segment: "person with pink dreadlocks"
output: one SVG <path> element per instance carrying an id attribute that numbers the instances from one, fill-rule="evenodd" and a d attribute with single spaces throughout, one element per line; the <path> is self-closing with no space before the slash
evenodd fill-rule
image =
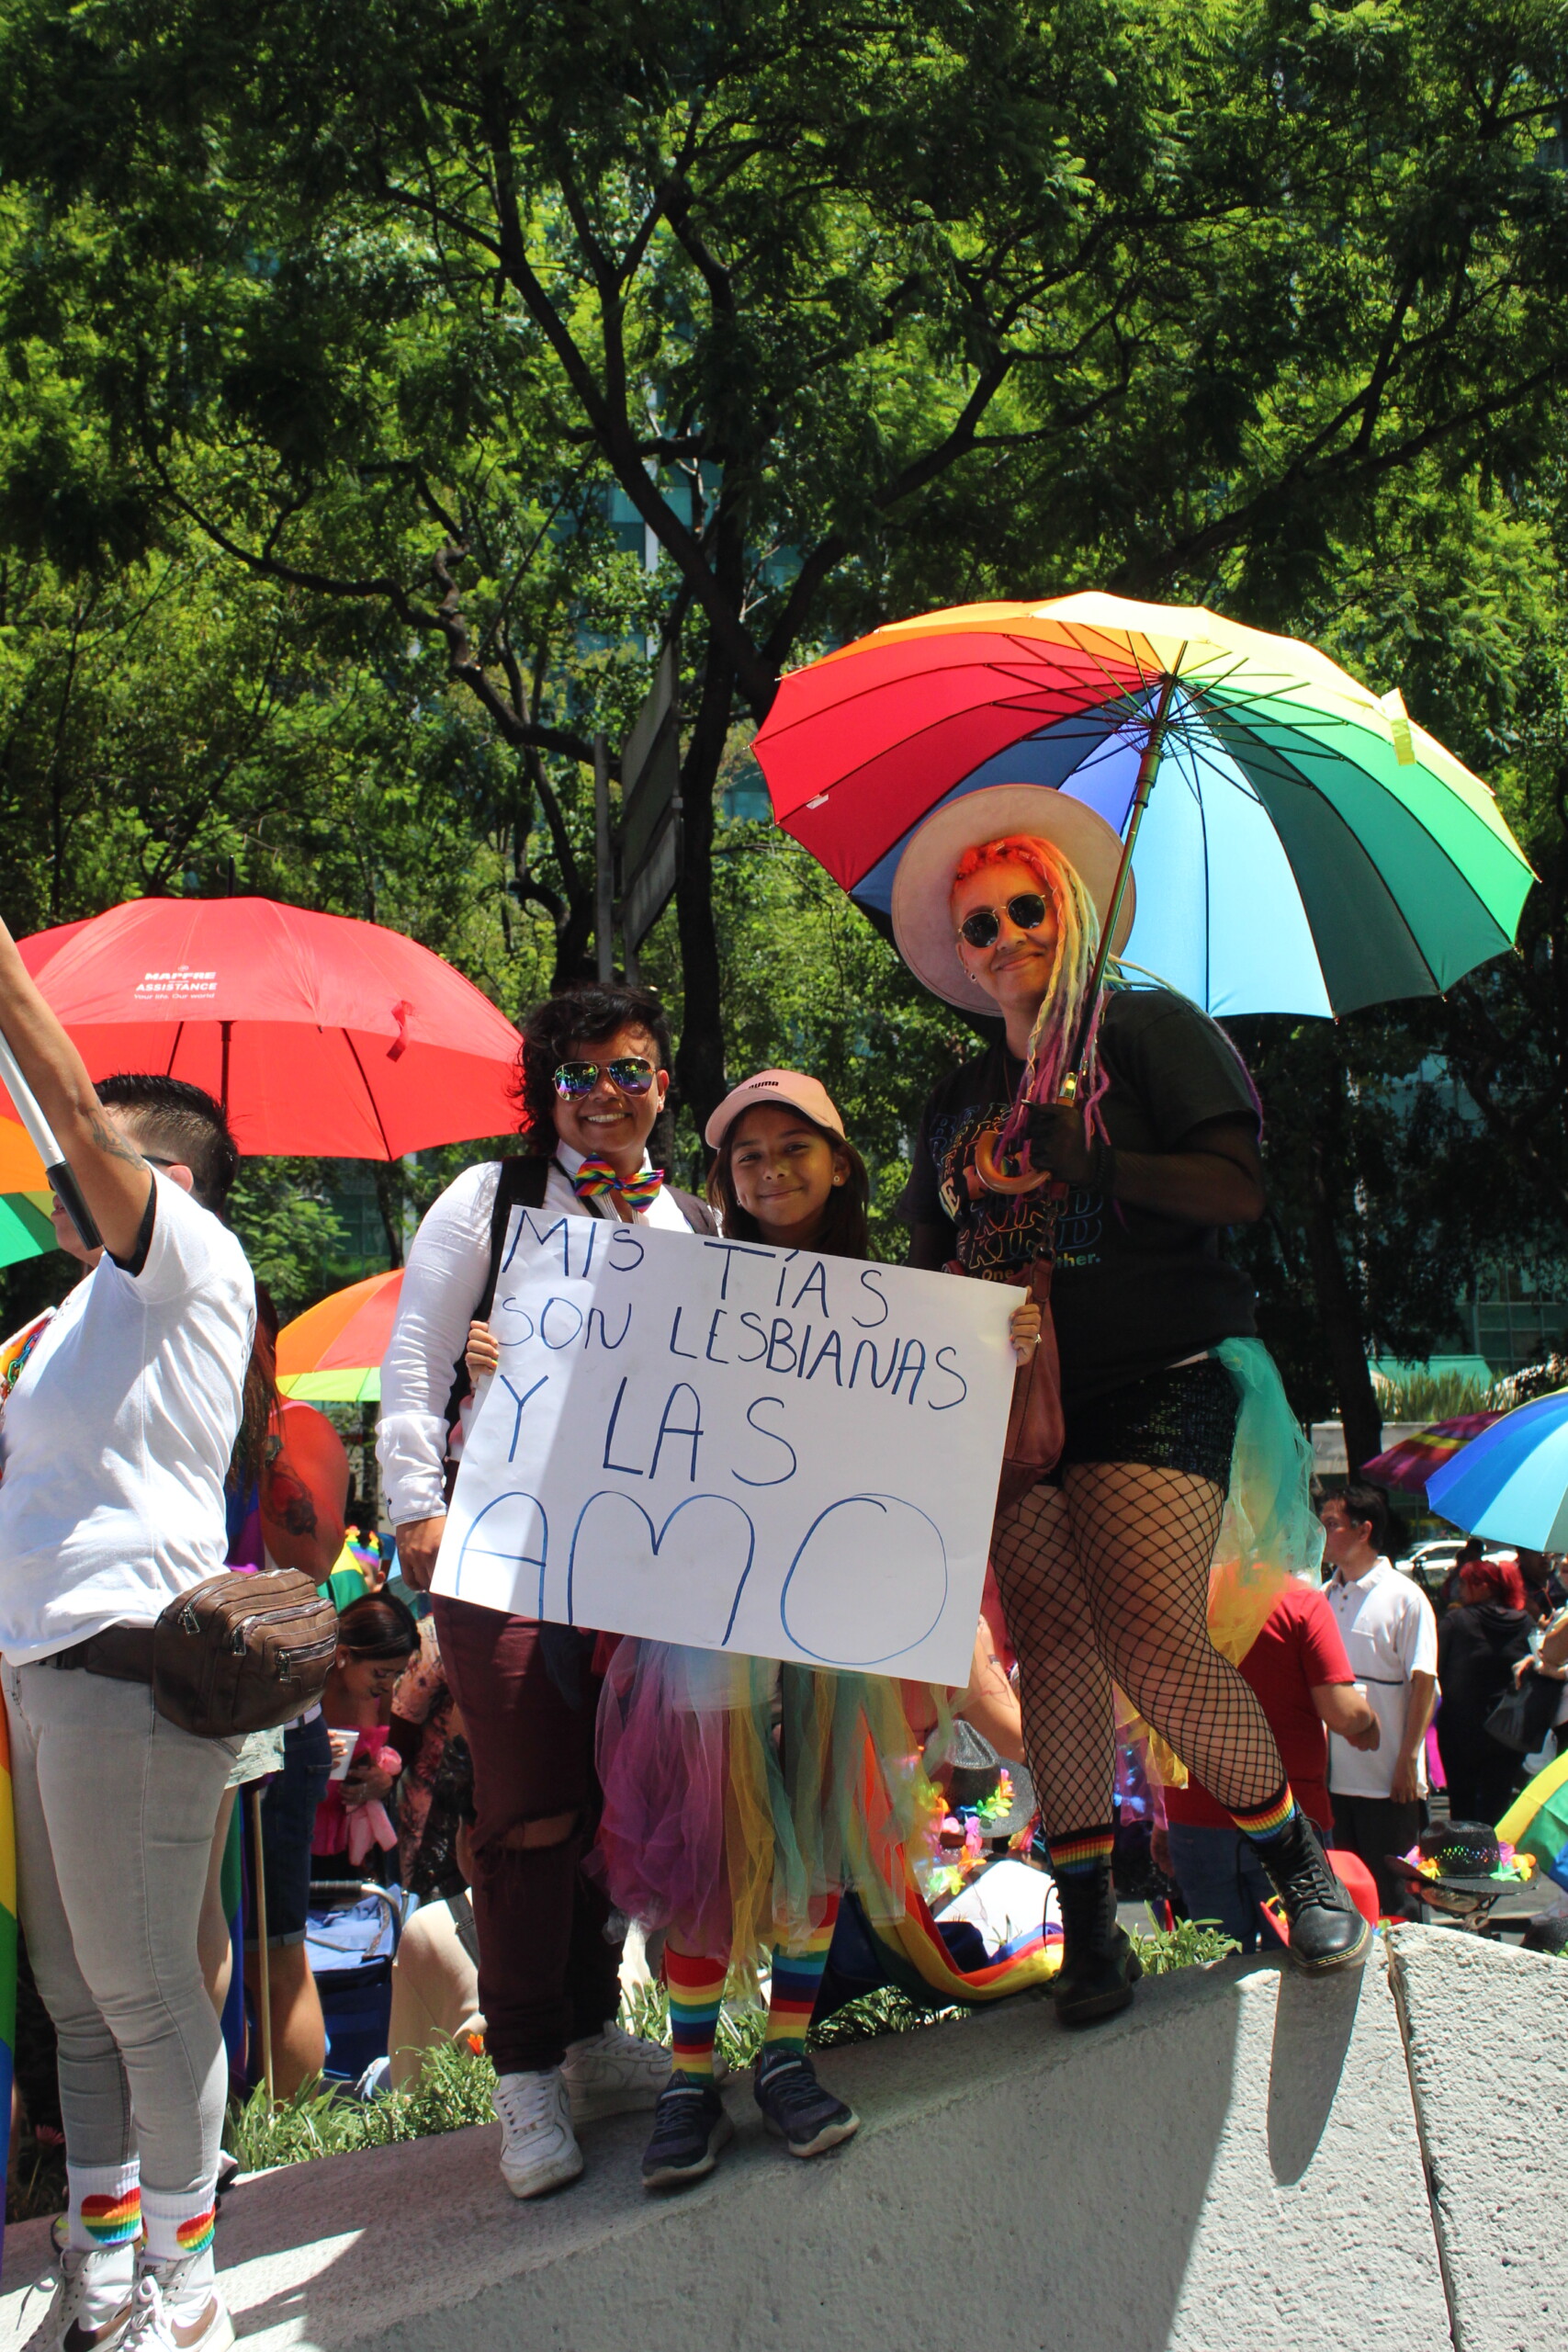
<path id="1" fill-rule="evenodd" d="M 1359 1960 L 1370 1934 L 1293 1796 L 1262 1708 L 1209 1631 L 1210 1573 L 1227 1499 L 1247 1456 L 1247 1509 L 1231 1494 L 1256 1555 L 1283 1569 L 1310 1523 L 1303 1446 L 1256 1328 L 1252 1288 L 1221 1251 L 1222 1229 L 1264 1214 L 1258 1101 L 1235 1050 L 1207 1014 L 1169 989 L 1118 986 L 1092 1003 L 1089 982 L 1121 858 L 1117 834 L 1087 805 L 1041 786 L 982 787 L 939 808 L 906 844 L 893 888 L 892 927 L 903 958 L 934 993 L 1003 1023 L 1003 1036 L 940 1083 L 926 1106 L 901 1211 L 912 1227 L 911 1263 L 1017 1284 L 1049 1260 L 1066 1434 L 1059 1464 L 998 1514 L 992 1554 L 1020 1669 L 1027 1752 L 1060 1900 L 1066 1948 L 1055 1994 L 1062 2021 L 1081 2024 L 1125 2007 L 1141 1968 L 1116 1916 L 1113 1883 L 1115 1683 L 1252 1842 L 1290 1919 L 1291 1958 L 1314 1973 Z M 1119 948 L 1132 920 L 1130 888 L 1111 944 Z"/>

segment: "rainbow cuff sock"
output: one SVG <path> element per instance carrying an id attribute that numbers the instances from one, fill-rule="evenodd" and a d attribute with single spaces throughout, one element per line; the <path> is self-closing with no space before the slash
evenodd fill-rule
<path id="1" fill-rule="evenodd" d="M 1056 1836 L 1047 1832 L 1047 1845 L 1053 1875 L 1057 1879 L 1088 1877 L 1111 1865 L 1114 1842 L 1114 1824 Z"/>
<path id="2" fill-rule="evenodd" d="M 215 2184 L 209 2184 L 205 2189 L 177 2196 L 144 2189 L 142 2195 L 149 2260 L 159 2262 L 194 2257 L 207 2253 L 212 2245 L 216 2217 Z"/>
<path id="3" fill-rule="evenodd" d="M 1251 1811 L 1233 1809 L 1232 1816 L 1239 1829 L 1254 1843 L 1271 1844 L 1286 1834 L 1296 1817 L 1297 1808 L 1288 1780 L 1277 1795 L 1263 1805 Z"/>
<path id="4" fill-rule="evenodd" d="M 769 2009 L 763 2047 L 791 2046 L 804 2049 L 831 1942 L 840 1901 L 836 1893 L 829 1897 L 824 1917 L 798 1952 L 775 1947 L 773 1956 Z"/>
<path id="5" fill-rule="evenodd" d="M 670 2008 L 674 2071 L 694 2081 L 712 2081 L 713 2057 L 728 1965 L 708 1956 L 687 1954 L 666 1942 L 664 1970 Z"/>
<path id="6" fill-rule="evenodd" d="M 70 2245 L 78 2249 L 99 2250 L 133 2243 L 141 2235 L 142 2215 L 138 2164 L 134 2161 L 124 2166 L 90 2167 L 68 2166 L 69 2208 L 68 2222 Z"/>

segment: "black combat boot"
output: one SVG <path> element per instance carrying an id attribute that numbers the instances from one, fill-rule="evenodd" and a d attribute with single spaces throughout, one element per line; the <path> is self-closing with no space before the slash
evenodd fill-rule
<path id="1" fill-rule="evenodd" d="M 1298 1807 L 1289 1829 L 1271 1840 L 1249 1840 L 1285 1909 L 1290 1929 L 1290 1960 L 1304 1973 L 1319 1973 L 1358 1962 L 1365 1955 L 1372 1931 L 1330 1866 L 1314 1823 Z"/>
<path id="2" fill-rule="evenodd" d="M 1055 1883 L 1064 1935 L 1062 1963 L 1052 1987 L 1059 2015 L 1066 2025 L 1079 2025 L 1111 2016 L 1130 2005 L 1134 1986 L 1144 1972 L 1132 1941 L 1116 1921 L 1116 1901 L 1110 1861 L 1087 1873 L 1064 1874 Z"/>

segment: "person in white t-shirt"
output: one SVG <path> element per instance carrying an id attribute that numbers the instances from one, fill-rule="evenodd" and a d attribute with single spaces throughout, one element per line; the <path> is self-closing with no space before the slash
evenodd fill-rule
<path id="1" fill-rule="evenodd" d="M 254 1286 L 240 1244 L 217 1216 L 239 1162 L 220 1107 L 198 1090 L 157 1076 L 107 1081 L 102 1101 L 0 924 L 0 1024 L 52 1128 L 105 1246 L 89 1252 L 57 1203 L 56 1234 L 87 1271 L 35 1341 L 5 1402 L 0 1510 L 0 1648 L 14 1789 L 20 1918 L 35 1978 L 56 2027 L 71 2205 L 56 2290 L 27 2352 L 223 2352 L 234 2335 L 212 2271 L 215 2186 L 226 2080 L 220 2034 L 197 1962 L 197 1928 L 210 1844 L 226 1780 L 241 1742 L 195 1739 L 154 1711 L 149 1629 L 171 1600 L 224 1567 L 225 1486 L 244 1409 L 254 1320 Z"/>
<path id="2" fill-rule="evenodd" d="M 1382 1552 L 1388 1509 L 1379 1489 L 1357 1480 L 1324 1500 L 1320 1510 L 1326 1559 L 1334 1570 L 1325 1593 L 1340 1631 L 1357 1687 L 1363 1690 L 1379 1721 L 1380 1739 L 1374 1749 L 1360 1748 L 1331 1731 L 1328 1778 L 1337 1847 L 1357 1852 L 1377 1880 L 1381 1909 L 1387 1917 L 1405 1917 L 1411 1897 L 1388 1867 L 1387 1857 L 1405 1854 L 1416 1843 L 1427 1814 L 1426 1736 L 1437 1700 L 1438 1629 L 1430 1602 L 1414 1580 L 1398 1573 Z"/>

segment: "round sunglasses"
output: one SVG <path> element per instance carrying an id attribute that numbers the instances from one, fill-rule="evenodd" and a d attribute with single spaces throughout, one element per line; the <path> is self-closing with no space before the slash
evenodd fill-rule
<path id="1" fill-rule="evenodd" d="M 557 1094 L 566 1099 L 579 1099 L 592 1092 L 602 1075 L 607 1075 L 618 1091 L 634 1095 L 645 1094 L 650 1088 L 656 1074 L 653 1066 L 643 1057 L 623 1057 L 603 1065 L 589 1061 L 564 1062 L 554 1071 L 553 1082 Z"/>
<path id="2" fill-rule="evenodd" d="M 968 915 L 959 926 L 961 936 L 974 948 L 982 949 L 994 945 L 1000 933 L 1000 916 L 995 909 L 978 909 Z M 1047 902 L 1043 895 L 1036 892 L 1016 894 L 1005 903 L 1005 912 L 1017 928 L 1024 932 L 1033 931 L 1046 919 Z"/>

